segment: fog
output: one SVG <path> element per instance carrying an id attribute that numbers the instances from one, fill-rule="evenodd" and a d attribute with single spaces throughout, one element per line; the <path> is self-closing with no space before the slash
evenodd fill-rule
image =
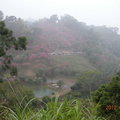
<path id="1" fill-rule="evenodd" d="M 93 24 L 94 25 L 103 25 L 120 27 L 120 7 L 119 9 L 120 4 L 120 0 L 0 0 L 0 10 L 3 11 L 4 14 L 9 16 L 12 15 L 19 17 L 20 17 L 26 20 L 31 19 L 37 19 L 51 16 L 52 14 L 56 14 L 60 16 L 65 14 L 69 14 L 73 16 L 80 21 L 87 23 L 89 25 Z"/>
<path id="2" fill-rule="evenodd" d="M 93 118 L 95 120 L 120 120 L 120 0 L 0 0 L 0 120 L 84 120 L 89 120 Z"/>

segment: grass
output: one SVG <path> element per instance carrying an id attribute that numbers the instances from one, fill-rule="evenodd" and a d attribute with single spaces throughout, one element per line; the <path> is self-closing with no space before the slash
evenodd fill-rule
<path id="1" fill-rule="evenodd" d="M 63 97 L 61 101 L 60 102 L 59 97 L 54 98 L 56 99 L 50 98 L 52 99 L 48 101 L 50 102 L 45 103 L 44 99 L 43 101 L 39 100 L 39 101 L 34 98 L 29 99 L 28 103 L 26 100 L 27 96 L 26 96 L 21 99 L 18 99 L 19 104 L 14 104 L 14 105 L 10 107 L 8 105 L 8 107 L 1 105 L 0 106 L 0 120 L 104 120 L 106 119 L 99 116 L 97 116 L 97 111 L 98 105 L 94 104 L 90 99 L 82 99 L 68 100 L 64 98 Z M 38 106 L 33 106 L 32 102 L 38 104 L 36 103 L 41 103 L 38 108 Z M 13 88 L 13 86 L 11 86 L 14 92 L 16 93 L 16 89 Z M 15 98 L 10 99 L 13 101 L 14 101 Z M 15 95 L 15 97 L 19 97 L 17 96 Z M 35 108 L 37 107 L 37 109 Z"/>
<path id="2" fill-rule="evenodd" d="M 93 71 L 95 70 L 96 72 L 96 69 L 85 57 L 76 55 L 56 55 L 58 56 L 54 55 L 56 56 L 51 56 L 51 60 L 59 66 L 64 65 L 64 63 L 67 63 L 69 66 L 69 71 L 83 72 L 93 70 Z M 34 61 L 34 65 L 32 62 L 31 65 L 26 67 L 27 66 L 19 66 L 18 68 L 19 74 L 17 75 L 22 76 L 26 77 L 24 76 L 33 77 L 35 76 L 35 72 L 36 72 L 40 69 L 35 67 L 37 66 L 35 65 L 39 66 L 40 62 L 36 63 Z M 48 68 L 50 67 L 45 65 L 47 69 Z"/>
<path id="3" fill-rule="evenodd" d="M 53 101 L 51 100 L 50 102 L 46 104 L 46 108 L 41 108 L 37 111 L 35 111 L 29 107 L 29 104 L 35 99 L 32 99 L 26 104 L 24 108 L 20 109 L 22 108 L 16 106 L 15 110 L 13 110 L 9 108 L 4 107 L 5 111 L 7 111 L 7 113 L 4 119 L 7 120 L 105 120 L 105 118 L 99 117 L 96 116 L 96 106 L 92 102 L 88 100 L 87 103 L 89 105 L 82 104 L 84 103 L 80 100 L 69 100 L 58 101 L 58 97 Z"/>
<path id="4" fill-rule="evenodd" d="M 63 55 L 64 56 L 61 55 L 59 56 L 52 56 L 53 60 L 55 60 L 58 64 L 62 64 L 67 63 L 69 66 L 70 70 L 74 71 L 78 71 L 82 72 L 91 70 L 95 70 L 97 69 L 93 67 L 89 62 L 89 61 L 82 56 L 72 55 L 65 55 L 67 56 Z"/>

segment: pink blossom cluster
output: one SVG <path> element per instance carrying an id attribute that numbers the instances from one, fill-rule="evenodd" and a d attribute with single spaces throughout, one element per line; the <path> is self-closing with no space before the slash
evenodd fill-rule
<path id="1" fill-rule="evenodd" d="M 16 80 L 16 76 L 11 76 L 13 77 L 9 78 L 9 81 L 15 81 Z"/>
<path id="2" fill-rule="evenodd" d="M 0 62 L 0 66 L 4 65 L 2 64 L 4 63 Z"/>
<path id="3" fill-rule="evenodd" d="M 37 58 L 36 54 L 30 54 L 32 55 L 27 58 L 30 60 L 32 60 Z"/>
<path id="4" fill-rule="evenodd" d="M 28 60 L 31 60 L 29 61 L 42 58 L 46 58 L 47 59 L 48 58 L 48 54 L 43 52 L 37 55 L 35 54 L 31 54 L 28 58 Z"/>
<path id="5" fill-rule="evenodd" d="M 24 66 L 30 66 L 32 64 L 28 62 L 26 62 L 19 65 Z"/>
<path id="6" fill-rule="evenodd" d="M 41 58 L 48 58 L 48 54 L 46 53 L 40 53 L 39 56 Z"/>
<path id="7" fill-rule="evenodd" d="M 13 66 L 18 66 L 20 64 L 14 63 L 10 64 Z"/>
<path id="8" fill-rule="evenodd" d="M 35 65 L 35 68 L 45 68 L 46 66 L 42 64 L 39 64 Z"/>

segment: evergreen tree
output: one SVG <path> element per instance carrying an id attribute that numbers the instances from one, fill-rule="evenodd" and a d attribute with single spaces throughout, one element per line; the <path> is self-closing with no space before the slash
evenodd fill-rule
<path id="1" fill-rule="evenodd" d="M 15 75 L 17 73 L 16 70 L 15 66 L 12 66 L 11 63 L 13 59 L 12 51 L 15 50 L 26 50 L 26 47 L 27 41 L 26 37 L 22 37 L 16 38 L 13 36 L 13 32 L 10 30 L 6 28 L 4 21 L 0 21 L 0 72 L 1 70 L 0 75 L 1 77 L 4 73 L 8 72 L 12 75 Z"/>

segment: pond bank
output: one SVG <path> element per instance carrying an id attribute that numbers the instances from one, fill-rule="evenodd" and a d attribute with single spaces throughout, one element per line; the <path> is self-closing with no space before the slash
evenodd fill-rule
<path id="1" fill-rule="evenodd" d="M 74 78 L 55 78 L 52 80 L 48 80 L 47 85 L 49 88 L 56 90 L 56 91 L 55 95 L 50 95 L 52 96 L 56 96 L 57 95 L 61 96 L 65 95 L 71 91 L 71 86 L 72 86 L 76 83 L 76 79 Z M 56 83 L 60 80 L 64 82 L 63 86 L 59 88 L 57 86 L 53 86 L 58 84 Z"/>
<path id="2" fill-rule="evenodd" d="M 51 80 L 49 79 L 48 78 L 47 83 L 41 85 L 39 84 L 31 84 L 23 83 L 23 84 L 32 90 L 35 96 L 35 97 L 40 98 L 44 97 L 45 96 L 51 96 L 53 97 L 58 96 L 62 96 L 70 92 L 71 90 L 71 86 L 72 86 L 76 83 L 76 79 L 74 78 L 66 78 L 58 77 Z M 60 88 L 57 84 L 58 81 L 62 81 L 64 82 L 62 86 Z"/>

